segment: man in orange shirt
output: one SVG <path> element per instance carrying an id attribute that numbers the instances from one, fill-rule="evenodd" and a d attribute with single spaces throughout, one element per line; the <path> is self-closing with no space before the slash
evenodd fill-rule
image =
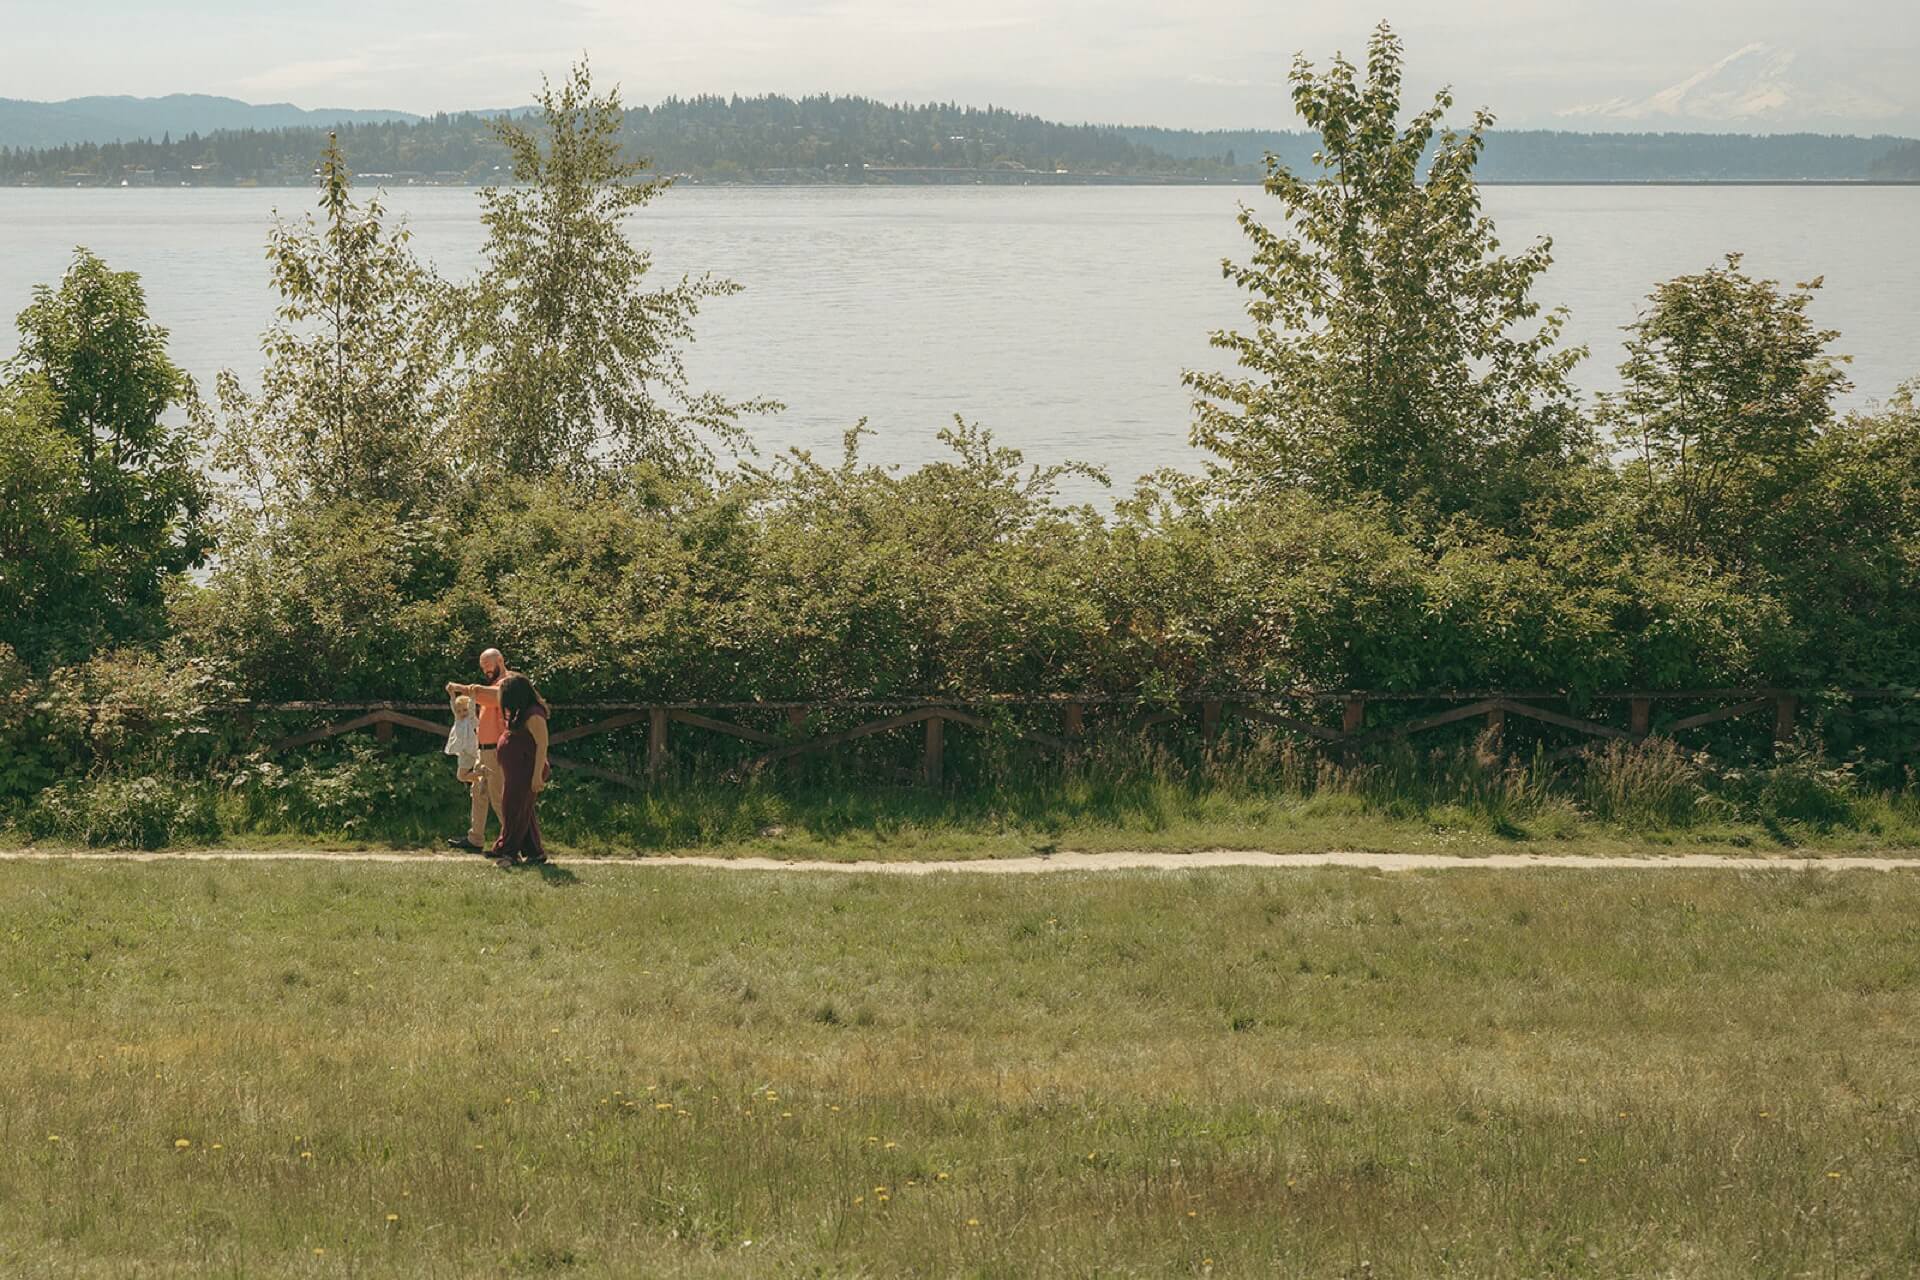
<path id="1" fill-rule="evenodd" d="M 470 819 L 468 831 L 463 838 L 450 838 L 447 843 L 455 848 L 484 853 L 488 848 L 485 837 L 489 809 L 497 816 L 501 813 L 504 779 L 497 765 L 495 753 L 504 728 L 504 717 L 497 698 L 475 697 L 475 709 L 478 714 L 478 737 L 480 753 L 479 776 L 471 787 Z M 489 688 L 497 688 L 510 672 L 504 657 L 499 650 L 490 647 L 480 655 L 479 666 Z"/>

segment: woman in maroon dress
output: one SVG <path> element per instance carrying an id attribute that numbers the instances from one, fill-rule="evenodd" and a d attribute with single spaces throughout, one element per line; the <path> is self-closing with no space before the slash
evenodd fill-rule
<path id="1" fill-rule="evenodd" d="M 504 732 L 496 749 L 496 766 L 503 775 L 500 834 L 489 855 L 506 867 L 521 861 L 539 865 L 547 861 L 537 820 L 536 799 L 552 773 L 548 761 L 548 708 L 527 676 L 511 672 L 494 689 L 466 685 L 465 690 L 477 700 L 497 698 L 504 717 Z"/>

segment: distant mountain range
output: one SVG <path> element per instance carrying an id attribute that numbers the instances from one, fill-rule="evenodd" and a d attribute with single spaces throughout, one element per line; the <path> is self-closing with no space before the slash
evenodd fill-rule
<path id="1" fill-rule="evenodd" d="M 1845 129 L 1870 121 L 1885 129 L 1911 117 L 1894 95 L 1852 76 L 1828 75 L 1806 66 L 1796 51 L 1754 41 L 1673 84 L 1641 97 L 1617 97 L 1558 111 L 1562 119 L 1667 128 L 1708 127 L 1766 131 L 1791 120 L 1800 131 L 1825 127 Z"/>
<path id="2" fill-rule="evenodd" d="M 283 103 L 256 105 L 230 98 L 195 94 L 177 94 L 161 97 L 97 96 L 47 102 L 0 98 L 0 146 L 42 148 L 81 143 L 125 142 L 224 130 L 323 127 L 344 123 L 415 121 L 422 117 L 409 113 L 385 110 L 305 109 Z"/>
<path id="3" fill-rule="evenodd" d="M 621 141 L 663 171 L 714 182 L 1240 182 L 1257 180 L 1269 151 L 1298 172 L 1310 170 L 1318 138 L 1294 131 L 1201 131 L 1060 123 L 1001 109 L 939 104 L 904 105 L 833 94 L 796 99 L 769 96 L 676 98 L 628 111 Z M 423 117 L 399 111 L 314 110 L 196 95 L 162 98 L 105 97 L 46 104 L 0 99 L 0 183 L 12 185 L 296 185 L 308 182 L 328 129 L 338 129 L 350 166 L 376 184 L 497 182 L 506 159 L 485 112 Z M 1490 134 L 1478 174 L 1487 182 L 1915 181 L 1920 145 L 1904 138 L 1838 134 L 1604 133 L 1502 129 Z M 1696 80 L 1654 96 L 1658 104 L 1604 103 L 1590 111 L 1593 119 L 1664 121 L 1671 109 L 1757 111 L 1784 91 L 1765 78 L 1786 64 L 1760 56 L 1744 79 Z"/>

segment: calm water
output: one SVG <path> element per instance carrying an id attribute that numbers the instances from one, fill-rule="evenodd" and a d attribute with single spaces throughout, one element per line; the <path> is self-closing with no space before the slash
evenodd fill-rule
<path id="1" fill-rule="evenodd" d="M 774 396 L 789 408 L 754 427 L 763 453 L 793 445 L 834 451 L 845 428 L 864 416 L 878 432 L 866 448 L 875 461 L 914 463 L 935 451 L 934 433 L 956 413 L 981 421 L 1038 462 L 1074 458 L 1105 464 L 1121 482 L 1161 465 L 1191 465 L 1181 368 L 1218 364 L 1205 335 L 1240 318 L 1236 292 L 1219 277 L 1218 260 L 1242 250 L 1235 201 L 1273 205 L 1254 188 L 1051 188 L 761 189 L 683 188 L 669 193 L 632 224 L 665 273 L 713 271 L 744 283 L 745 293 L 710 303 L 689 365 L 697 383 L 733 394 Z M 1839 348 L 1854 357 L 1855 403 L 1882 397 L 1920 369 L 1920 188 L 1489 188 L 1485 201 L 1511 247 L 1551 233 L 1557 258 L 1541 300 L 1571 307 L 1570 340 L 1593 348 L 1580 380 L 1591 390 L 1610 386 L 1621 328 L 1654 282 L 1743 250 L 1750 270 L 1790 281 L 1826 276 L 1815 319 L 1842 332 Z M 258 365 L 257 335 L 273 314 L 262 247 L 272 209 L 304 210 L 303 191 L 0 190 L 0 312 L 17 313 L 34 283 L 56 280 L 76 243 L 144 276 L 152 313 L 172 330 L 175 357 L 206 384 L 224 366 L 250 378 Z M 481 237 L 473 191 L 402 188 L 387 203 L 411 222 L 419 251 L 455 277 L 474 269 Z M 0 355 L 13 348 L 11 326 L 0 334 Z"/>

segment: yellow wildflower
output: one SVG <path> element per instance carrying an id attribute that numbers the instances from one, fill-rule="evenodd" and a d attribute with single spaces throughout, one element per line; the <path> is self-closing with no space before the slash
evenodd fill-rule
<path id="1" fill-rule="evenodd" d="M 397 1223 L 399 1220 L 399 1215 L 396 1213 L 390 1213 L 386 1215 L 386 1221 L 390 1224 Z"/>
<path id="2" fill-rule="evenodd" d="M 174 1145 L 176 1149 L 186 1149 L 190 1148 L 192 1144 L 190 1139 L 183 1137 L 175 1140 Z"/>

